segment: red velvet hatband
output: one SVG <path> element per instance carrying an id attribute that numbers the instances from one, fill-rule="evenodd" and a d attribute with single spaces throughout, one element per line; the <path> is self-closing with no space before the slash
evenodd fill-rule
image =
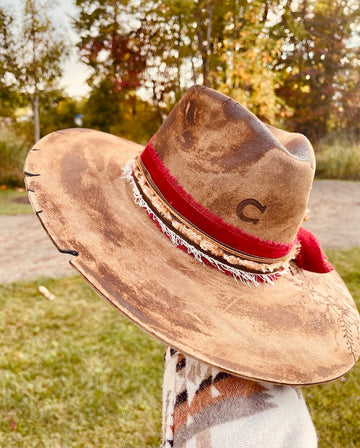
<path id="1" fill-rule="evenodd" d="M 26 164 L 26 183 L 32 205 L 47 232 L 60 251 L 74 254 L 72 265 L 98 293 L 118 309 L 122 314 L 147 332 L 184 353 L 221 370 L 247 378 L 275 383 L 300 385 L 325 382 L 341 376 L 355 364 L 360 352 L 360 318 L 350 294 L 337 272 L 330 267 L 314 236 L 300 228 L 305 215 L 315 167 L 313 149 L 305 137 L 269 127 L 233 100 L 210 89 L 193 86 L 180 100 L 151 141 L 153 152 L 149 161 L 150 144 L 139 161 L 144 148 L 118 137 L 92 130 L 73 129 L 60 131 L 43 138 L 29 154 Z M 259 265 L 259 271 L 250 267 L 250 274 L 276 274 L 284 262 L 283 255 L 295 243 L 289 254 L 300 244 L 298 256 L 289 262 L 289 269 L 270 284 L 235 281 L 232 277 L 199 262 L 198 253 L 192 251 L 199 248 L 218 262 L 221 256 L 233 267 L 245 270 L 252 263 Z M 162 235 L 149 217 L 153 212 L 162 231 L 171 241 Z M 230 258 L 246 253 L 238 265 Z M 188 254 L 179 249 L 182 237 Z M 134 191 L 135 176 L 141 191 Z"/>
<path id="2" fill-rule="evenodd" d="M 150 140 L 141 155 L 141 159 L 149 175 L 169 205 L 200 230 L 216 240 L 244 254 L 263 259 L 273 260 L 280 259 L 288 254 L 297 242 L 299 248 L 296 258 L 297 263 L 304 269 L 312 272 L 323 273 L 329 272 L 334 269 L 323 252 L 317 239 L 313 234 L 304 228 L 300 228 L 297 236 L 294 242 L 290 244 L 279 243 L 271 241 L 264 241 L 242 231 L 238 228 L 226 223 L 219 217 L 215 215 L 194 200 L 177 182 L 163 163 L 153 146 Z"/>
<path id="3" fill-rule="evenodd" d="M 149 174 L 161 193 L 168 203 L 173 208 L 191 223 L 203 232 L 218 241 L 242 253 L 263 259 L 270 260 L 276 260 L 281 259 L 287 255 L 294 246 L 296 241 L 289 244 L 280 243 L 272 241 L 264 241 L 259 238 L 244 232 L 240 229 L 223 221 L 220 217 L 212 213 L 192 198 L 169 172 L 154 148 L 150 140 L 141 155 L 141 159 Z"/>

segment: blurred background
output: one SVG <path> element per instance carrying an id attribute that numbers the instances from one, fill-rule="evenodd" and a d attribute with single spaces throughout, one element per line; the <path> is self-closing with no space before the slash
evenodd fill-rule
<path id="1" fill-rule="evenodd" d="M 314 185 L 310 202 L 314 217 L 309 222 L 309 229 L 319 232 L 330 259 L 344 279 L 358 304 L 360 300 L 360 105 L 360 0 L 172 0 L 155 1 L 133 0 L 0 0 L 0 448 L 131 448 L 159 446 L 161 430 L 161 394 L 163 346 L 136 328 L 105 303 L 66 265 L 66 255 L 57 253 L 32 213 L 23 184 L 23 164 L 28 151 L 40 137 L 64 127 L 88 127 L 115 134 L 145 145 L 185 90 L 194 83 L 206 85 L 234 98 L 264 121 L 290 131 L 302 132 L 311 140 L 316 152 L 318 180 Z M 320 448 L 360 448 L 358 417 L 360 409 L 360 363 L 349 374 L 330 384 L 306 388 L 304 393 L 320 439 Z"/>
<path id="2" fill-rule="evenodd" d="M 207 85 L 232 97 L 265 121 L 288 130 L 302 132 L 310 138 L 318 154 L 318 177 L 359 179 L 360 79 L 360 9 L 358 0 L 223 0 L 126 1 L 104 0 L 65 0 L 60 2 L 39 0 L 0 0 L 0 184 L 22 185 L 21 167 L 25 154 L 31 145 L 43 135 L 61 128 L 78 126 L 89 127 L 116 134 L 145 144 L 187 88 L 194 83 Z"/>

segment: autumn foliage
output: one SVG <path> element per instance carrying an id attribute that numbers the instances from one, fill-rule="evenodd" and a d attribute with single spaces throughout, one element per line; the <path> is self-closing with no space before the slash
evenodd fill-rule
<path id="1" fill-rule="evenodd" d="M 360 4 L 357 0 L 89 0 L 74 0 L 76 11 L 71 23 L 78 36 L 77 50 L 80 60 L 92 69 L 87 81 L 91 89 L 88 97 L 75 107 L 55 89 L 56 95 L 51 92 L 51 85 L 61 73 L 59 62 L 64 55 L 61 45 L 44 59 L 34 57 L 37 73 L 31 79 L 34 86 L 30 91 L 23 74 L 27 65 L 18 58 L 11 63 L 11 55 L 17 53 L 11 34 L 12 18 L 0 7 L 0 114 L 13 114 L 18 105 L 37 98 L 40 102 L 41 131 L 42 135 L 53 126 L 60 101 L 81 110 L 83 117 L 83 125 L 110 132 L 145 143 L 187 88 L 194 83 L 207 85 L 232 97 L 248 108 L 263 120 L 290 130 L 302 132 L 315 141 L 332 131 L 343 130 L 357 136 L 360 131 Z M 50 48 L 42 34 L 37 30 L 33 42 L 40 48 Z M 36 5 L 40 0 L 26 0 L 26 4 Z M 50 104 L 49 98 L 59 98 Z M 41 24 L 46 19 L 41 13 Z"/>
<path id="2" fill-rule="evenodd" d="M 89 80 L 93 90 L 89 101 L 94 103 L 97 92 L 111 81 L 114 94 L 136 114 L 138 105 L 140 110 L 154 110 L 153 119 L 160 121 L 186 88 L 193 83 L 202 83 L 233 97 L 264 120 L 301 132 L 315 139 L 321 137 L 333 128 L 359 129 L 359 42 L 356 36 L 356 27 L 359 23 L 360 7 L 356 1 L 334 0 L 271 1 L 218 0 L 132 1 L 122 2 L 111 0 L 76 0 L 79 14 L 75 21 L 75 27 L 81 37 L 79 45 L 81 59 L 95 70 Z M 120 119 L 121 112 L 113 115 L 115 121 Z"/>

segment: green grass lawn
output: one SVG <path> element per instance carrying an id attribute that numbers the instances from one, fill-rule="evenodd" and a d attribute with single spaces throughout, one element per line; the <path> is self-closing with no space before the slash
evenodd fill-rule
<path id="1" fill-rule="evenodd" d="M 82 279 L 76 277 L 56 280 L 46 279 L 0 286 L 0 447 L 9 448 L 129 448 L 158 447 L 160 443 L 161 421 L 161 391 L 163 346 L 124 319 L 88 287 Z M 360 446 L 359 422 L 360 400 L 360 363 L 345 378 L 329 384 L 304 388 L 304 392 L 319 435 L 321 448 L 354 448 Z M 360 302 L 360 248 L 347 251 L 330 251 L 330 257 L 347 283 L 359 306 Z M 41 283 L 57 296 L 52 302 L 37 291 Z"/>
<path id="2" fill-rule="evenodd" d="M 33 213 L 32 209 L 27 199 L 27 193 L 22 189 L 14 189 L 7 188 L 3 189 L 0 189 L 0 214 L 3 215 L 18 214 L 29 213 Z"/>
<path id="3" fill-rule="evenodd" d="M 59 448 L 82 447 L 86 448 L 143 447 L 156 447 L 160 444 L 162 362 L 163 346 L 126 321 L 111 307 L 95 295 L 82 279 L 76 277 L 57 280 L 23 283 L 0 287 L 0 448 L 30 448 L 34 447 Z M 38 292 L 39 283 L 44 285 L 57 296 L 54 301 L 49 301 Z"/>
<path id="4" fill-rule="evenodd" d="M 354 368 L 342 379 L 323 385 L 307 387 L 303 389 L 304 393 L 320 439 L 319 448 L 360 448 L 360 442 L 359 419 L 360 413 L 360 361 L 358 361 Z M 360 248 L 348 250 L 327 250 L 328 257 L 346 283 L 353 296 L 359 310 L 360 310 Z"/>

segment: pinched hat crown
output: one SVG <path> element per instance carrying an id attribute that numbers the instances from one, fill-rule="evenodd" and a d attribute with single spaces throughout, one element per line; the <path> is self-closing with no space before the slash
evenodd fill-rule
<path id="1" fill-rule="evenodd" d="M 239 104 L 218 92 L 195 85 L 186 93 L 141 155 L 142 172 L 155 193 L 173 213 L 214 241 L 221 244 L 235 256 L 250 256 L 252 260 L 272 262 L 287 258 L 294 247 L 298 230 L 304 217 L 314 173 L 314 154 L 311 144 L 304 136 L 283 131 L 264 124 L 250 112 Z"/>
<path id="2" fill-rule="evenodd" d="M 59 249 L 74 255 L 71 264 L 98 292 L 134 323 L 178 350 L 225 371 L 249 378 L 284 384 L 309 384 L 328 381 L 342 375 L 353 366 L 359 356 L 359 316 L 350 294 L 339 276 L 326 260 L 314 236 L 299 226 L 303 218 L 314 169 L 313 151 L 305 138 L 268 127 L 232 100 L 209 89 L 194 87 L 187 92 L 145 149 L 132 142 L 94 130 L 68 129 L 45 136 L 29 154 L 26 164 L 26 184 L 31 202 L 43 226 Z M 186 253 L 171 245 L 154 224 L 149 215 L 176 246 L 186 249 Z M 270 286 L 264 284 L 268 279 L 274 280 Z M 238 282 L 223 272 L 232 274 Z"/>

